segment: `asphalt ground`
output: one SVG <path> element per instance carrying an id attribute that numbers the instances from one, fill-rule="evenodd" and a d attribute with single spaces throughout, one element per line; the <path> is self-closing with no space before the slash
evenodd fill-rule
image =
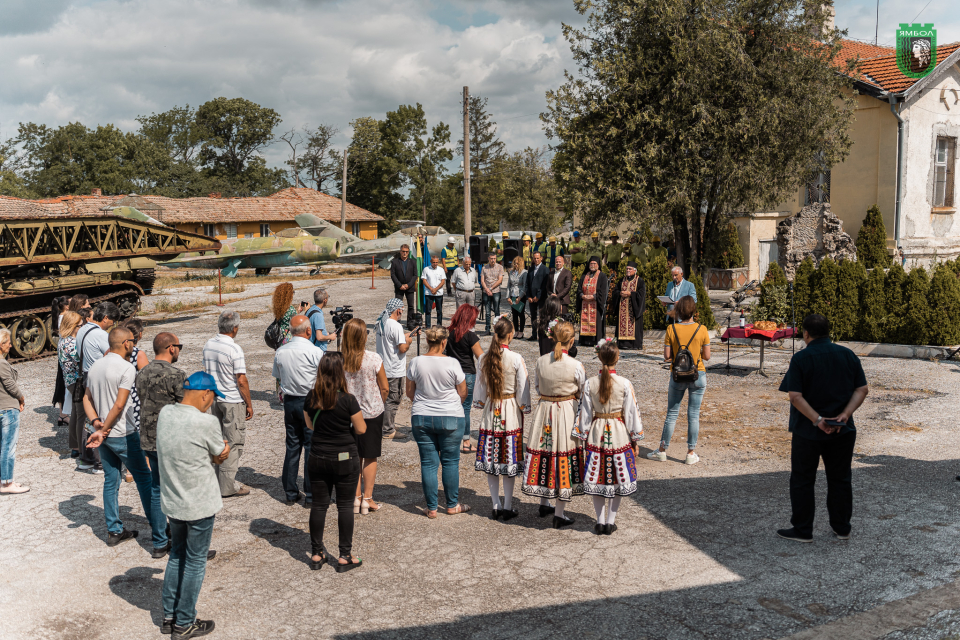
<path id="1" fill-rule="evenodd" d="M 255 406 L 237 479 L 252 489 L 250 496 L 227 500 L 216 521 L 212 545 L 219 553 L 209 564 L 198 607 L 200 617 L 216 620 L 218 638 L 597 638 L 779 638 L 783 637 L 942 638 L 960 632 L 957 493 L 958 443 L 955 414 L 959 364 L 877 358 L 862 360 L 872 392 L 857 415 L 859 430 L 855 456 L 853 538 L 846 543 L 834 539 L 826 520 L 822 471 L 814 543 L 806 545 L 778 539 L 774 530 L 789 525 L 787 398 L 776 389 L 790 357 L 790 347 L 767 350 L 767 378 L 756 373 L 758 349 L 738 346 L 730 351 L 735 369 L 710 369 L 702 413 L 698 465 L 684 466 L 686 422 L 682 412 L 666 464 L 640 459 L 640 491 L 624 500 L 613 536 L 594 536 L 591 500 L 577 497 L 566 510 L 577 522 L 571 529 L 555 530 L 536 516 L 536 502 L 516 492 L 521 516 L 507 523 L 491 521 L 487 481 L 465 454 L 460 465 L 461 501 L 475 508 L 470 514 L 424 518 L 418 454 L 412 439 L 385 442 L 374 497 L 384 505 L 378 513 L 358 517 L 353 547 L 365 566 L 345 574 L 309 571 L 308 509 L 285 505 L 279 479 L 284 449 L 284 427 L 271 376 L 272 352 L 261 339 L 270 318 L 267 296 L 274 285 L 254 285 L 227 305 L 244 316 L 238 341 L 245 349 Z M 151 560 L 148 528 L 134 484 L 121 484 L 121 514 L 126 526 L 141 530 L 138 541 L 107 548 L 100 476 L 76 471 L 50 399 L 56 377 L 53 358 L 16 365 L 26 396 L 16 463 L 16 480 L 32 487 L 27 495 L 0 497 L 0 638 L 146 638 L 159 636 L 161 584 L 166 560 Z M 648 341 L 645 351 L 625 354 L 617 370 L 635 384 L 646 434 L 644 453 L 657 445 L 666 409 L 667 372 L 661 367 L 662 345 Z M 202 344 L 216 332 L 216 306 L 147 317 L 146 347 L 158 331 L 174 331 L 185 346 L 179 365 L 189 372 L 199 369 Z M 352 304 L 357 316 L 372 324 L 392 290 L 387 280 L 371 291 L 368 279 L 325 280 L 333 306 Z M 533 368 L 536 344 L 520 340 L 512 345 Z M 331 509 L 324 541 L 336 549 L 336 515 Z M 297 280 L 297 295 L 306 299 L 320 280 Z M 589 349 L 579 356 L 591 376 L 600 365 Z M 409 434 L 409 402 L 405 400 L 397 420 Z M 725 348 L 715 344 L 712 365 L 725 363 Z M 206 296 L 210 293 L 166 290 L 164 296 Z M 148 312 L 158 296 L 145 300 Z"/>

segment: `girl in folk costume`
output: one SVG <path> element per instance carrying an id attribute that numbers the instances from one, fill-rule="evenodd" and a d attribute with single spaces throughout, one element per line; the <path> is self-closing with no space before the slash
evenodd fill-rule
<path id="1" fill-rule="evenodd" d="M 597 517 L 596 534 L 609 535 L 616 530 L 615 519 L 623 496 L 633 494 L 637 489 L 637 476 L 636 459 L 639 454 L 639 442 L 644 436 L 633 387 L 630 381 L 616 374 L 615 366 L 619 358 L 619 349 L 613 341 L 601 340 L 596 350 L 602 365 L 599 375 L 590 378 L 584 386 L 578 421 L 573 436 L 584 441 L 584 469 L 583 492 L 592 496 Z"/>
<path id="2" fill-rule="evenodd" d="M 595 346 L 598 340 L 605 337 L 605 314 L 609 285 L 607 277 L 600 269 L 600 259 L 596 256 L 592 256 L 588 263 L 588 267 L 581 278 L 577 292 L 576 301 L 576 310 L 580 317 L 580 331 L 579 346 Z"/>
<path id="3" fill-rule="evenodd" d="M 519 512 L 511 507 L 516 476 L 523 472 L 522 448 L 523 440 L 523 413 L 530 410 L 530 389 L 527 371 L 522 356 L 510 350 L 509 345 L 514 336 L 513 323 L 505 316 L 501 316 L 494 325 L 494 336 L 487 351 L 481 357 L 474 390 L 474 406 L 482 411 L 475 468 L 488 474 L 488 481 L 492 502 L 492 519 L 509 520 L 518 516 Z M 499 489 L 501 475 L 503 479 L 504 499 L 501 505 Z"/>
<path id="4" fill-rule="evenodd" d="M 525 474 L 522 489 L 523 493 L 540 498 L 539 517 L 554 513 L 553 527 L 557 529 L 573 524 L 574 520 L 564 515 L 565 503 L 583 493 L 580 452 L 572 435 L 577 413 L 577 402 L 586 376 L 583 366 L 566 352 L 573 346 L 575 335 L 573 325 L 568 322 L 558 322 L 552 329 L 552 336 L 556 343 L 554 351 L 540 357 L 536 363 L 537 389 L 540 398 L 529 433 L 525 456 Z M 549 499 L 556 499 L 555 507 L 550 506 Z"/>

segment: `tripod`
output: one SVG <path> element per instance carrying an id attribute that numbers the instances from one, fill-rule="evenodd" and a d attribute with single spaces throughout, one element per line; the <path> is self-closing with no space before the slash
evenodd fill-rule
<path id="1" fill-rule="evenodd" d="M 731 370 L 735 369 L 740 370 L 745 370 L 745 367 L 737 366 L 732 366 L 730 363 L 730 347 L 732 338 L 728 338 L 727 343 L 727 361 L 725 365 L 721 365 L 719 364 L 708 367 L 710 369 L 718 369 Z M 735 305 L 728 315 L 727 322 L 727 332 L 730 328 L 732 314 L 736 311 Z"/>

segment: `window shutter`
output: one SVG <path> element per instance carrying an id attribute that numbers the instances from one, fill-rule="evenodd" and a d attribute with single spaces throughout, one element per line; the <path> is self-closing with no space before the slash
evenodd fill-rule
<path id="1" fill-rule="evenodd" d="M 944 207 L 955 207 L 954 197 L 955 191 L 955 170 L 957 146 L 957 138 L 948 138 L 947 143 L 946 183 L 944 202 Z"/>

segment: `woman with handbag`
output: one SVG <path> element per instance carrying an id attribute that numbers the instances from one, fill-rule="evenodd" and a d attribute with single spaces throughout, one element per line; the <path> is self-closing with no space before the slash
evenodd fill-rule
<path id="1" fill-rule="evenodd" d="M 510 270 L 507 274 L 508 281 L 507 292 L 507 301 L 511 308 L 513 329 L 517 338 L 521 338 L 525 328 L 525 315 L 527 280 L 527 272 L 524 266 L 524 260 L 520 255 L 513 259 Z"/>
<path id="2" fill-rule="evenodd" d="M 704 362 L 709 360 L 711 356 L 709 335 L 707 329 L 692 320 L 697 304 L 691 296 L 683 296 L 677 302 L 674 309 L 677 320 L 667 330 L 665 339 L 664 358 L 671 366 L 671 375 L 668 387 L 668 406 L 659 449 L 647 454 L 647 458 L 663 462 L 667 460 L 666 450 L 671 440 L 684 394 L 689 392 L 687 415 L 688 430 L 687 435 L 688 450 L 684 463 L 690 465 L 700 462 L 695 450 L 698 436 L 700 408 L 706 388 L 706 375 Z"/>

